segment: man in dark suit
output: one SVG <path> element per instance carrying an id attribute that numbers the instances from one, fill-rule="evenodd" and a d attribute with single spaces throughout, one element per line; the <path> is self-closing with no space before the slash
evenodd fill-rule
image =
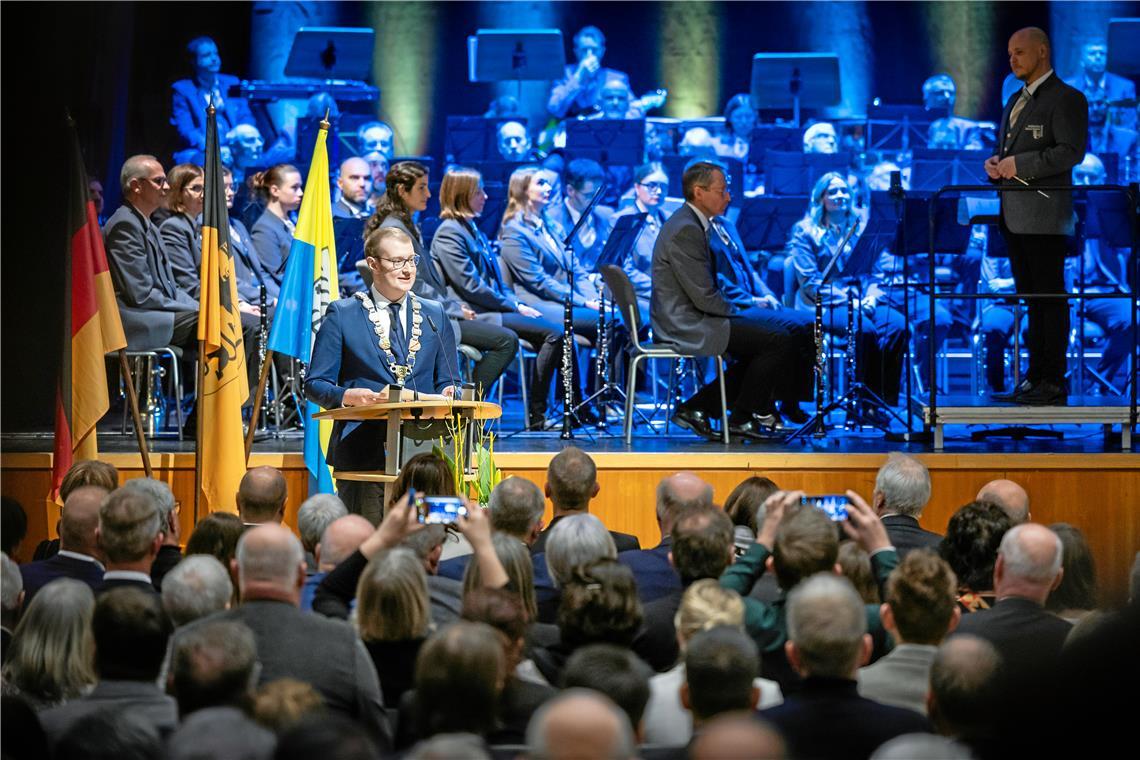
<path id="1" fill-rule="evenodd" d="M 174 155 L 175 163 L 187 163 L 204 164 L 206 110 L 211 100 L 216 110 L 219 134 L 226 134 L 239 124 L 255 125 L 255 121 L 245 99 L 229 93 L 240 83 L 238 77 L 219 73 L 221 62 L 216 43 L 208 37 L 198 37 L 187 43 L 186 52 L 195 73 L 193 78 L 176 81 L 172 86 L 172 111 L 171 124 L 175 127 L 182 142 L 182 147 Z"/>
<path id="2" fill-rule="evenodd" d="M 548 467 L 545 494 L 551 501 L 553 509 L 552 519 L 545 530 L 541 531 L 531 547 L 532 554 L 538 554 L 545 551 L 546 542 L 554 525 L 563 518 L 571 515 L 588 513 L 590 500 L 596 496 L 600 489 L 596 476 L 596 465 L 588 454 L 574 446 L 568 446 L 552 458 Z M 636 536 L 610 530 L 617 552 L 640 549 L 640 545 Z"/>
<path id="3" fill-rule="evenodd" d="M 901 734 L 930 732 L 930 725 L 925 717 L 911 710 L 884 705 L 859 696 L 855 677 L 859 666 L 868 660 L 872 648 L 863 604 L 848 580 L 833 575 L 819 574 L 801 583 L 790 595 L 787 612 L 789 639 L 785 646 L 788 660 L 804 680 L 801 690 L 780 705 L 760 712 L 760 716 L 773 724 L 788 741 L 790 755 L 795 757 L 866 758 L 883 743 Z"/>
<path id="4" fill-rule="evenodd" d="M 656 490 L 656 518 L 662 539 L 656 547 L 620 553 L 617 560 L 633 571 L 637 583 L 639 599 L 645 604 L 662 597 L 683 591 L 681 579 L 670 558 L 673 541 L 672 533 L 677 522 L 688 511 L 713 507 L 713 488 L 692 472 L 679 472 L 660 480 Z"/>
<path id="5" fill-rule="evenodd" d="M 114 588 L 125 587 L 137 588 L 151 595 L 159 596 L 150 574 L 154 562 L 164 541 L 164 533 L 160 508 L 152 496 L 138 489 L 119 488 L 106 497 L 100 506 L 96 539 L 107 562 L 102 582 L 96 590 L 96 594 L 103 594 Z"/>
<path id="6" fill-rule="evenodd" d="M 163 204 L 169 187 L 163 167 L 152 155 L 136 155 L 127 159 L 119 174 L 124 203 L 108 220 L 103 231 L 110 270 L 129 350 L 145 350 L 171 345 L 192 349 L 197 343 L 197 322 L 198 302 L 178 287 L 158 229 L 150 220 L 151 214 Z"/>
<path id="7" fill-rule="evenodd" d="M 778 399 L 792 406 L 810 385 L 810 372 L 813 350 L 811 331 L 801 330 L 799 319 L 792 320 L 769 308 L 741 311 L 726 300 L 719 289 L 709 240 L 711 219 L 724 213 L 730 201 L 727 173 L 723 165 L 710 159 L 692 162 L 682 175 L 686 202 L 664 225 L 654 246 L 651 317 L 657 340 L 682 352 L 702 356 L 730 354 L 737 362 L 725 373 L 725 393 L 730 412 L 730 433 L 747 438 L 766 438 L 783 425 L 774 404 Z M 710 420 L 720 411 L 718 383 L 712 382 L 677 407 L 673 422 L 706 438 L 716 439 Z"/>
<path id="8" fill-rule="evenodd" d="M 100 554 L 96 537 L 100 505 L 108 493 L 103 487 L 91 485 L 77 488 L 68 495 L 62 511 L 59 525 L 60 551 L 50 558 L 25 564 L 20 568 L 26 597 L 26 603 L 30 603 L 39 590 L 50 582 L 59 578 L 69 578 L 83 582 L 95 590 L 103 581 L 103 567 L 98 558 Z"/>
<path id="9" fill-rule="evenodd" d="M 1065 80 L 1067 84 L 1081 91 L 1091 104 L 1095 96 L 1107 102 L 1136 101 L 1136 85 L 1127 78 L 1106 71 L 1107 59 L 1107 43 L 1104 38 L 1090 40 L 1082 46 L 1081 71 L 1073 76 Z M 1134 108 L 1124 104 L 1111 107 L 1112 122 L 1117 127 L 1130 130 L 1136 129 L 1136 113 Z"/>
<path id="10" fill-rule="evenodd" d="M 997 602 L 993 607 L 963 617 L 957 633 L 974 635 L 990 641 L 998 651 L 1007 667 L 1013 670 L 1048 667 L 1058 658 L 1072 624 L 1044 610 L 1044 604 L 1051 591 L 1060 584 L 1062 576 L 1062 542 L 1054 532 L 1040 524 L 1026 523 L 1010 529 L 1003 537 L 994 571 L 994 586 Z"/>
<path id="11" fill-rule="evenodd" d="M 370 209 L 369 199 L 372 189 L 370 168 L 367 161 L 357 156 L 353 156 L 344 160 L 340 166 L 336 184 L 340 191 L 340 195 L 332 211 L 334 218 L 368 219 L 374 209 Z"/>
<path id="12" fill-rule="evenodd" d="M 1081 162 L 1088 140 L 1088 106 L 1084 94 L 1058 79 L 1050 63 L 1051 47 L 1046 33 L 1030 26 L 1013 34 L 1008 45 L 1011 70 L 1026 85 L 1007 102 L 1001 121 L 997 154 L 987 159 L 983 167 L 992 181 L 1004 187 L 1072 185 L 1072 168 Z M 1070 191 L 1035 191 L 1001 193 L 1001 230 L 1007 246 L 1018 293 L 1063 294 L 1066 236 L 1073 235 L 1075 222 Z M 1029 405 L 1062 405 L 1068 402 L 1065 385 L 1066 351 L 1069 334 L 1069 307 L 1062 299 L 1031 299 L 1028 304 L 1028 337 L 1029 366 L 1024 379 L 1011 394 L 994 394 L 994 398 Z"/>
<path id="13" fill-rule="evenodd" d="M 369 292 L 331 303 L 316 338 L 305 386 L 305 396 L 325 409 L 376 404 L 388 399 L 382 392 L 387 386 L 405 386 L 416 391 L 454 396 L 457 360 L 455 340 L 442 306 L 437 302 L 409 295 L 417 274 L 412 240 L 401 230 L 383 226 L 369 237 L 365 254 L 374 280 Z M 340 471 L 376 471 L 384 468 L 386 423 L 381 421 L 335 422 L 327 454 L 328 465 Z M 376 484 L 339 480 L 338 492 L 350 511 L 379 519 L 382 512 L 383 489 Z"/>
<path id="14" fill-rule="evenodd" d="M 562 202 L 550 210 L 549 217 L 562 228 L 561 237 L 568 235 L 585 211 L 598 188 L 605 180 L 605 171 L 597 162 L 590 159 L 575 159 L 567 165 L 563 178 L 564 198 Z M 591 213 L 572 242 L 575 255 L 575 267 L 586 272 L 594 272 L 597 261 L 613 228 L 613 209 L 598 205 Z"/>
<path id="15" fill-rule="evenodd" d="M 876 475 L 875 489 L 872 495 L 872 505 L 880 517 L 892 544 L 898 552 L 901 559 L 914 549 L 926 548 L 936 550 L 942 539 L 941 535 L 921 528 L 919 522 L 923 509 L 929 501 L 931 492 L 930 476 L 926 467 L 915 458 L 893 451 Z"/>

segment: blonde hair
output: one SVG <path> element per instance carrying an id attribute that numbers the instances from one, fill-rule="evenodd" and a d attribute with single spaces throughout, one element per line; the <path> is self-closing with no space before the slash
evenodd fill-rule
<path id="1" fill-rule="evenodd" d="M 429 595 L 424 567 L 418 556 L 410 549 L 399 547 L 376 555 L 367 566 L 357 585 L 356 627 L 361 638 L 366 641 L 399 641 L 424 637 L 429 633 L 430 624 Z"/>
<path id="2" fill-rule="evenodd" d="M 528 195 L 530 184 L 541 169 L 535 166 L 528 166 L 517 169 L 511 174 L 508 186 L 508 201 L 501 221 L 500 238 L 503 234 L 503 230 L 508 222 L 524 212 L 528 203 Z"/>
<path id="3" fill-rule="evenodd" d="M 389 240 L 395 240 L 412 244 L 412 239 L 407 233 L 400 229 L 395 227 L 379 227 L 368 235 L 365 242 L 365 256 L 372 258 L 380 258 L 381 250 L 384 243 Z"/>
<path id="4" fill-rule="evenodd" d="M 529 622 L 534 622 L 537 618 L 537 606 L 534 583 L 532 556 L 528 548 L 521 540 L 507 533 L 495 532 L 491 538 L 495 552 L 510 580 L 512 588 L 517 589 L 520 600 Z M 482 587 L 482 578 L 477 562 L 468 562 L 463 579 L 463 593 L 465 597 L 471 592 Z"/>
<path id="5" fill-rule="evenodd" d="M 93 666 L 94 649 L 91 623 L 95 602 L 91 588 L 80 581 L 63 578 L 48 583 L 36 594 L 16 628 L 11 643 L 8 662 L 3 667 L 3 681 L 18 688 L 23 696 L 42 705 L 52 704 L 81 696 L 85 689 L 97 681 Z"/>
<path id="6" fill-rule="evenodd" d="M 715 579 L 702 579 L 691 584 L 683 594 L 680 606 L 674 618 L 674 625 L 681 642 L 686 643 L 697 633 L 718 626 L 731 626 L 742 629 L 744 624 L 744 603 L 738 594 L 730 590 L 722 588 Z"/>
<path id="7" fill-rule="evenodd" d="M 464 221 L 474 218 L 476 214 L 471 207 L 470 200 L 473 194 L 477 191 L 482 180 L 481 174 L 476 170 L 463 167 L 455 167 L 448 171 L 443 178 L 439 192 L 440 206 L 440 218 Z"/>

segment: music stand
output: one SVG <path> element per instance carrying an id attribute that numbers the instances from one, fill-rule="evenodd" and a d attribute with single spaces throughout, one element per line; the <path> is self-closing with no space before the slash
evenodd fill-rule
<path id="1" fill-rule="evenodd" d="M 982 150 L 954 150 L 914 148 L 910 183 L 911 191 L 933 191 L 947 185 L 985 185 L 990 182 L 983 168 L 984 162 L 993 152 Z"/>
<path id="2" fill-rule="evenodd" d="M 605 265 L 622 266 L 636 242 L 646 221 L 647 213 L 636 213 L 618 217 L 595 264 L 594 271 L 600 274 Z"/>
<path id="3" fill-rule="evenodd" d="M 565 76 L 565 50 L 561 31 L 557 29 L 479 29 L 474 36 L 468 36 L 468 78 L 470 82 L 493 82 L 516 81 L 518 88 L 518 98 L 522 100 L 522 81 L 558 80 Z"/>
<path id="4" fill-rule="evenodd" d="M 1135 76 L 1140 74 L 1140 18 L 1113 18 L 1109 20 L 1107 39 L 1109 57 L 1106 68 L 1110 72 L 1124 76 Z"/>
<path id="5" fill-rule="evenodd" d="M 749 163 L 755 165 L 757 173 L 762 173 L 764 169 L 763 163 L 766 152 L 770 150 L 788 152 L 802 151 L 802 130 L 793 126 L 770 124 L 762 124 L 755 127 L 750 136 Z"/>
<path id="6" fill-rule="evenodd" d="M 284 70 L 285 77 L 319 79 L 327 81 L 366 81 L 370 76 L 376 32 L 370 28 L 332 27 L 301 27 L 295 35 Z"/>
<path id="7" fill-rule="evenodd" d="M 511 174 L 520 167 L 534 165 L 534 162 L 504 161 L 500 159 L 471 162 L 470 166 L 481 173 L 485 185 L 494 184 L 506 186 L 509 182 Z M 499 156 L 496 149 L 495 156 Z"/>
<path id="8" fill-rule="evenodd" d="M 833 53 L 756 53 L 753 58 L 750 95 L 754 109 L 786 109 L 790 103 L 793 110 L 793 123 L 797 128 L 801 125 L 800 114 L 801 107 L 820 108 L 838 105 L 841 101 L 841 94 L 838 55 Z"/>
<path id="9" fill-rule="evenodd" d="M 643 164 L 645 149 L 645 118 L 637 119 L 602 119 L 570 120 L 566 122 L 566 153 L 573 158 L 586 158 L 594 160 L 604 165 L 635 166 Z"/>
<path id="10" fill-rule="evenodd" d="M 764 155 L 765 177 L 765 193 L 773 195 L 808 195 L 815 183 L 825 173 L 834 171 L 846 176 L 847 168 L 850 164 L 850 154 L 843 152 L 832 154 L 809 153 L 768 150 Z"/>
<path id="11" fill-rule="evenodd" d="M 747 250 L 766 250 L 773 251 L 782 249 L 790 236 L 795 224 L 802 219 L 810 200 L 804 196 L 768 196 L 764 195 L 745 199 L 736 222 L 737 229 Z"/>
<path id="12" fill-rule="evenodd" d="M 935 226 L 934 253 L 962 254 L 966 251 L 970 236 L 970 226 L 960 223 L 958 198 L 950 196 L 940 196 L 937 200 L 934 217 Z M 933 197 L 927 193 L 908 193 L 905 201 L 904 244 L 896 253 L 903 256 L 928 252 L 930 236 L 928 210 Z"/>
<path id="13" fill-rule="evenodd" d="M 912 142 L 923 147 L 927 144 L 927 134 L 931 123 L 946 114 L 941 115 L 926 109 L 923 105 L 907 104 L 883 104 L 877 99 L 868 105 L 866 127 L 868 150 L 877 150 L 892 149 L 909 150 Z M 887 130 L 879 137 L 875 138 L 876 126 Z"/>
<path id="14" fill-rule="evenodd" d="M 468 116 L 448 116 L 445 143 L 445 154 L 448 162 L 464 164 L 498 158 L 498 130 L 502 124 L 512 121 L 517 121 L 525 125 L 525 118 Z"/>

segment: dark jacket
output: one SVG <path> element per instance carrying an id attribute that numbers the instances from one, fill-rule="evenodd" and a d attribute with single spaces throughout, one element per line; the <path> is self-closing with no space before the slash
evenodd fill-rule
<path id="1" fill-rule="evenodd" d="M 23 607 L 26 611 L 37 592 L 50 582 L 60 578 L 69 578 L 83 582 L 94 590 L 102 584 L 103 568 L 94 561 L 82 560 L 57 554 L 47 559 L 29 563 L 20 566 L 25 596 Z"/>
<path id="2" fill-rule="evenodd" d="M 637 583 L 639 597 L 643 604 L 680 590 L 681 586 L 680 578 L 670 562 L 668 556 L 671 550 L 671 536 L 665 536 L 657 547 L 621 552 L 618 556 L 618 561 L 632 570 Z"/>
<path id="3" fill-rule="evenodd" d="M 640 549 L 639 541 L 636 536 L 610 530 L 610 534 L 613 539 L 618 552 L 628 551 Z M 544 530 L 540 532 L 536 542 L 529 548 L 532 554 L 544 553 L 546 541 L 555 524 L 567 515 L 563 515 L 553 518 Z"/>
<path id="4" fill-rule="evenodd" d="M 450 219 L 443 221 L 437 229 L 431 243 L 431 259 L 441 270 L 450 298 L 467 304 L 476 313 L 494 314 L 518 311 L 518 300 L 514 293 L 505 285 L 497 262 L 485 237 L 474 224 Z"/>
<path id="5" fill-rule="evenodd" d="M 285 221 L 266 209 L 258 218 L 251 230 L 252 245 L 264 270 L 277 286 L 281 285 L 294 234 Z"/>
<path id="6" fill-rule="evenodd" d="M 182 142 L 182 149 L 175 153 L 175 162 L 202 164 L 204 155 L 206 122 L 206 98 L 193 79 L 183 79 L 172 83 L 172 111 L 171 124 L 175 127 Z M 217 84 L 223 98 L 222 106 L 216 112 L 219 137 L 223 138 L 237 124 L 256 124 L 245 98 L 230 93 L 239 83 L 239 78 L 226 74 L 217 74 Z"/>
<path id="7" fill-rule="evenodd" d="M 575 268 L 572 288 L 567 274 L 568 260 L 565 253 L 547 226 L 546 233 L 523 219 L 521 213 L 505 223 L 500 233 L 502 242 L 501 257 L 506 276 L 518 300 L 537 308 L 541 302 L 552 303 L 561 306 L 568 292 L 572 291 L 573 306 L 584 307 L 587 302 L 598 297 L 597 290 L 585 275 L 585 271 L 580 267 Z"/>
<path id="8" fill-rule="evenodd" d="M 942 539 L 942 535 L 923 529 L 917 519 L 908 515 L 884 515 L 882 521 L 892 544 L 899 553 L 900 559 L 905 557 L 908 553 L 916 549 L 930 549 L 937 551 Z"/>
<path id="9" fill-rule="evenodd" d="M 1018 597 L 1001 598 L 992 608 L 963 616 L 954 634 L 971 634 L 988 640 L 997 650 L 1006 666 L 1013 670 L 1047 667 L 1059 657 L 1065 640 L 1072 627 L 1070 623 L 1050 613 L 1033 601 Z"/>
<path id="10" fill-rule="evenodd" d="M 178 287 L 195 299 L 199 298 L 200 278 L 201 241 L 198 224 L 183 213 L 174 213 L 162 223 L 159 229 Z"/>

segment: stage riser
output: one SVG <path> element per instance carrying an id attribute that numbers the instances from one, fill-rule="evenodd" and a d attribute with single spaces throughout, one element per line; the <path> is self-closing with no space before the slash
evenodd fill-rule
<path id="1" fill-rule="evenodd" d="M 1127 599 L 1129 570 L 1140 545 L 1140 472 L 1135 455 L 974 455 L 932 454 L 918 456 L 932 472 L 933 496 L 921 519 L 925 528 L 942 533 L 953 511 L 973 498 L 982 484 L 996 478 L 1009 478 L 1023 484 L 1031 494 L 1033 520 L 1044 523 L 1069 522 L 1086 534 L 1095 558 L 1105 603 L 1120 604 Z M 721 504 L 740 481 L 753 474 L 768 476 L 782 487 L 816 493 L 835 493 L 851 487 L 869 500 L 876 472 L 885 457 L 878 455 L 781 454 L 765 455 L 741 454 L 618 454 L 596 454 L 601 491 L 591 508 L 611 529 L 637 534 L 643 546 L 654 546 L 659 540 L 654 504 L 655 486 L 663 476 L 681 469 L 693 469 L 713 485 L 717 502 Z M 59 510 L 46 507 L 44 498 L 50 485 L 50 454 L 10 454 L 0 457 L 2 494 L 17 499 L 29 514 L 29 532 L 20 552 L 26 560 L 39 540 L 54 535 Z M 193 456 L 188 454 L 154 454 L 151 460 L 157 477 L 170 484 L 180 504 L 183 542 L 193 527 Z M 307 474 L 299 454 L 254 454 L 249 464 L 278 466 L 286 476 L 290 496 L 285 519 L 293 527 L 296 523 L 296 512 L 307 491 Z M 497 458 L 505 473 L 524 477 L 543 487 L 549 454 L 502 454 Z M 108 455 L 124 479 L 143 475 L 137 455 Z"/>

